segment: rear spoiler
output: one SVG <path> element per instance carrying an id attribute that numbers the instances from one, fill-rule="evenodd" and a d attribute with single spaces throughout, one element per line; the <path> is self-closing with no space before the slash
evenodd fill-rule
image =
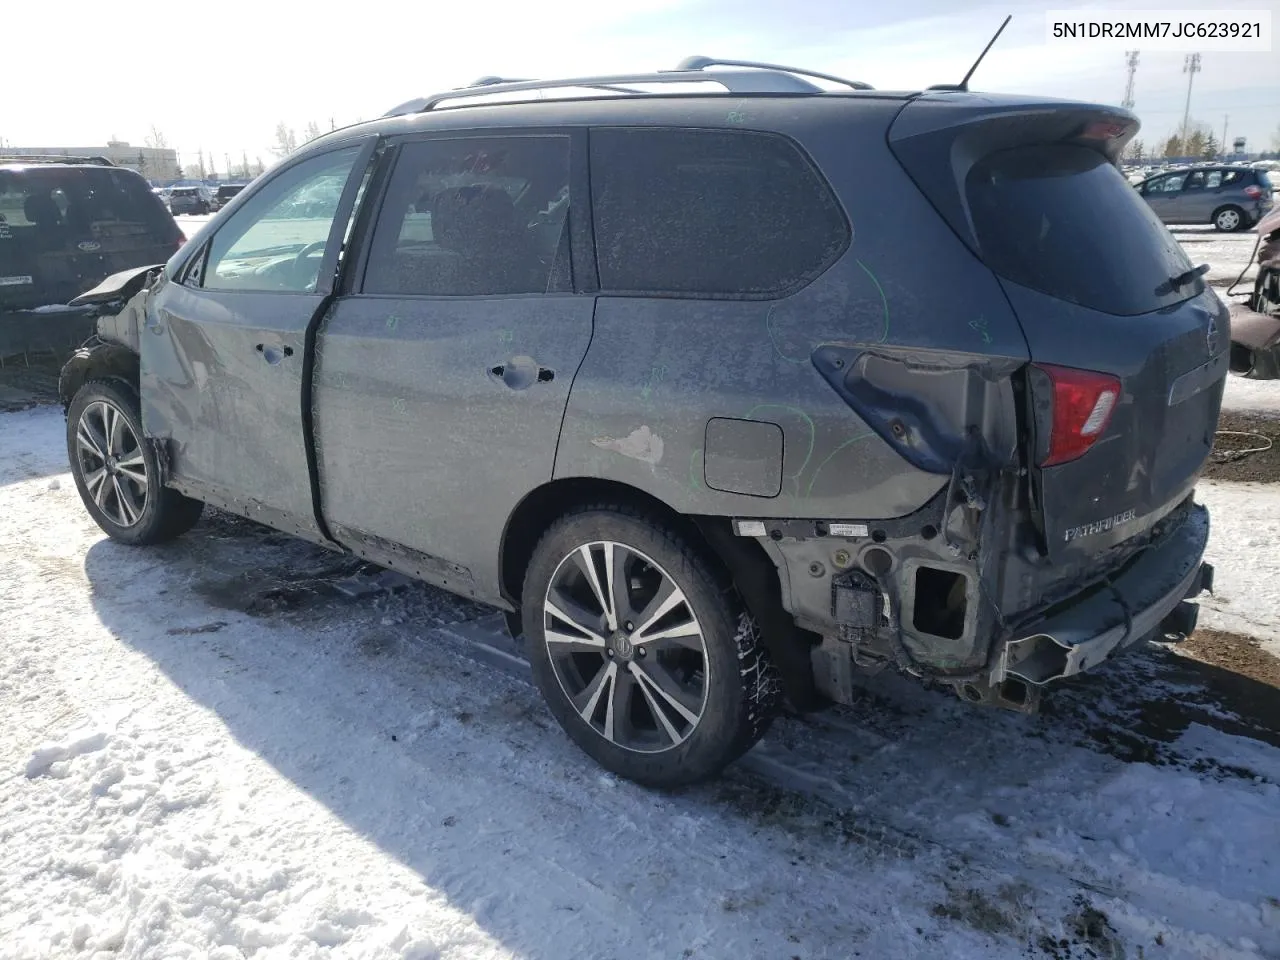
<path id="1" fill-rule="evenodd" d="M 1025 146 L 1064 143 L 1080 145 L 1098 151 L 1115 164 L 1140 126 L 1137 116 L 1123 108 L 1073 101 L 941 91 L 926 93 L 910 101 L 897 115 L 888 134 L 889 147 L 914 181 L 961 238 L 976 251 L 964 195 L 964 184 L 972 167 L 993 152 Z"/>
<path id="2" fill-rule="evenodd" d="M 70 305 L 75 306 L 106 303 L 131 297 L 144 285 L 147 276 L 152 272 L 162 270 L 165 264 L 161 263 L 147 266 L 128 269 L 109 276 L 95 287 L 71 300 Z"/>

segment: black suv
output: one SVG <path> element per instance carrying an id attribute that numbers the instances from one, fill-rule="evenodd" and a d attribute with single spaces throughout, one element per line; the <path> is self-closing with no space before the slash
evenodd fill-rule
<path id="1" fill-rule="evenodd" d="M 218 210 L 225 206 L 245 188 L 246 184 L 222 184 L 217 187 L 212 200 L 213 210 Z"/>
<path id="2" fill-rule="evenodd" d="M 182 244 L 182 233 L 141 175 L 98 158 L 36 157 L 0 157 L 0 359 L 14 354 L 49 349 L 69 351 L 93 332 L 93 311 L 68 307 L 68 301 L 113 273 L 165 260 Z"/>
<path id="3" fill-rule="evenodd" d="M 280 165 L 195 235 L 155 281 L 122 275 L 84 299 L 125 303 L 63 372 L 71 466 L 87 510 L 113 539 L 147 545 L 180 535 L 210 503 L 507 610 L 551 710 L 577 744 L 610 770 L 648 784 L 671 785 L 710 776 L 757 741 L 784 695 L 801 711 L 854 697 L 854 674 L 892 666 L 952 688 L 966 700 L 1033 710 L 1041 689 L 1146 638 L 1186 636 L 1212 572 L 1201 560 L 1210 520 L 1192 494 L 1215 433 L 1229 351 L 1226 309 L 1115 165 L 1138 123 L 1119 108 L 944 90 L 889 94 L 787 68 L 695 59 L 670 72 L 549 82 L 492 82 L 410 102 L 383 118 L 323 136 Z M 665 93 L 671 83 L 702 84 L 707 93 Z"/>

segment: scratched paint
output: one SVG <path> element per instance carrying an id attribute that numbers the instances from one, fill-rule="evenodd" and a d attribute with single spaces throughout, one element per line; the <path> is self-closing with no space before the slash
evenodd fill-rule
<path id="1" fill-rule="evenodd" d="M 988 323 L 984 317 L 980 315 L 979 317 L 973 320 L 969 321 L 969 326 L 979 334 L 984 344 L 989 344 L 993 342 L 988 327 Z"/>
<path id="2" fill-rule="evenodd" d="M 646 425 L 642 425 L 623 438 L 595 437 L 592 442 L 596 447 L 656 466 L 661 460 L 664 452 L 664 443 L 661 437 L 656 434 Z"/>

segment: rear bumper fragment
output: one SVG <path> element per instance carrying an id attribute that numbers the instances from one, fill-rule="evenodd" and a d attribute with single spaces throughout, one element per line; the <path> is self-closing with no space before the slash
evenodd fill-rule
<path id="1" fill-rule="evenodd" d="M 997 667 L 995 682 L 1012 679 L 1039 686 L 1092 668 L 1112 654 L 1160 631 L 1181 636 L 1194 629 L 1197 605 L 1183 602 L 1213 588 L 1213 566 L 1202 561 L 1210 526 L 1208 510 L 1193 503 L 1180 524 L 1148 547 L 1105 587 L 1023 629 L 1020 636 L 1006 643 Z"/>

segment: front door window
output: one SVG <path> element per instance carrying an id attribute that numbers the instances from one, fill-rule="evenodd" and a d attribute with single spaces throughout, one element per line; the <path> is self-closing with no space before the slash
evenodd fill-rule
<path id="1" fill-rule="evenodd" d="M 202 281 L 204 289 L 267 292 L 314 292 L 341 195 L 359 152 L 358 146 L 312 158 L 285 172 L 247 201 L 212 239 Z"/>

